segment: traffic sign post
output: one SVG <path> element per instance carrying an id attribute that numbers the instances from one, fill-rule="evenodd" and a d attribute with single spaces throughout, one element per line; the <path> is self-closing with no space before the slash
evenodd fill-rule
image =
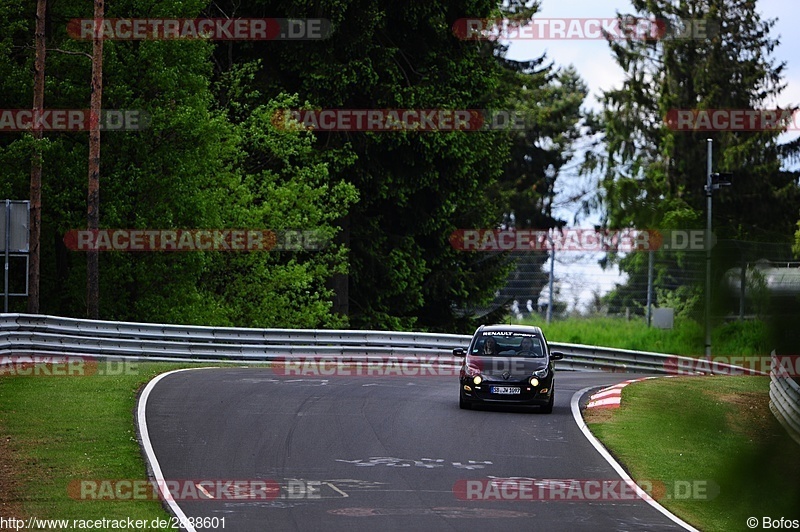
<path id="1" fill-rule="evenodd" d="M 8 312 L 8 300 L 10 296 L 17 296 L 24 297 L 28 295 L 28 277 L 27 273 L 29 261 L 30 245 L 29 233 L 30 229 L 30 201 L 10 200 L 6 199 L 0 206 L 2 210 L 0 214 L 0 250 L 4 255 L 4 312 Z M 23 292 L 14 293 L 10 292 L 9 279 L 10 261 L 11 257 L 21 257 L 25 259 L 25 288 Z"/>

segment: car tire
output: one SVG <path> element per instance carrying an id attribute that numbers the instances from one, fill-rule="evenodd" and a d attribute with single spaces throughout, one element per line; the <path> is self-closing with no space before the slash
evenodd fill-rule
<path id="1" fill-rule="evenodd" d="M 550 398 L 548 402 L 545 406 L 542 406 L 540 411 L 545 414 L 549 414 L 552 413 L 554 404 L 554 390 L 555 389 L 551 390 Z"/>
<path id="2" fill-rule="evenodd" d="M 464 399 L 463 395 L 459 394 L 459 405 L 460 409 L 470 410 L 471 408 L 471 404 Z"/>

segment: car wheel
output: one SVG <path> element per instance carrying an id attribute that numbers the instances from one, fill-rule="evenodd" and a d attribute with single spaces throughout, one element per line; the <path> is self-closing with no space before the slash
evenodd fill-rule
<path id="1" fill-rule="evenodd" d="M 545 406 L 541 407 L 541 412 L 547 414 L 552 413 L 554 404 L 554 390 L 551 390 L 550 398 L 548 402 Z"/>
<path id="2" fill-rule="evenodd" d="M 462 409 L 467 409 L 467 410 L 471 409 L 471 404 L 464 399 L 463 395 L 459 394 L 459 407 Z"/>

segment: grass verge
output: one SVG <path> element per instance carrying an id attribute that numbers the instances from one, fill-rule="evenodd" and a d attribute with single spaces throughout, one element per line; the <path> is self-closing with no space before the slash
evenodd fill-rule
<path id="1" fill-rule="evenodd" d="M 688 356 L 699 356 L 704 354 L 704 329 L 702 325 L 690 319 L 676 319 L 674 329 L 664 330 L 647 326 L 643 319 L 627 320 L 620 318 L 594 318 L 588 319 L 574 318 L 550 322 L 549 326 L 541 318 L 522 322 L 543 327 L 548 341 L 602 346 L 615 348 L 648 351 Z M 766 324 L 760 321 L 744 321 L 721 324 L 712 330 L 713 354 L 717 356 L 766 355 L 775 347 L 770 345 L 769 336 Z"/>
<path id="2" fill-rule="evenodd" d="M 762 517 L 800 519 L 800 448 L 787 434 L 771 413 L 768 406 L 769 379 L 765 377 L 721 377 L 717 376 L 658 379 L 635 383 L 624 388 L 621 408 L 614 410 L 591 410 L 584 412 L 588 426 L 634 478 L 661 482 L 667 489 L 668 498 L 656 490 L 655 496 L 661 504 L 686 521 L 705 531 L 748 530 L 746 519 L 756 517 L 761 524 Z"/>
<path id="3" fill-rule="evenodd" d="M 128 368 L 125 375 L 54 375 L 0 376 L 0 433 L 2 433 L 0 483 L 4 517 L 30 517 L 60 519 L 165 519 L 169 516 L 157 500 L 122 501 L 80 500 L 70 489 L 70 482 L 77 480 L 126 479 L 146 479 L 146 469 L 136 436 L 134 421 L 137 391 L 156 375 L 172 369 L 197 366 L 155 363 L 139 363 Z"/>

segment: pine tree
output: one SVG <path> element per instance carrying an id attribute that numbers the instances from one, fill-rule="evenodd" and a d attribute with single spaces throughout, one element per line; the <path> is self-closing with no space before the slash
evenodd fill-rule
<path id="1" fill-rule="evenodd" d="M 597 151 L 588 157 L 584 171 L 600 170 L 602 187 L 598 200 L 605 208 L 605 224 L 611 228 L 634 227 L 642 229 L 689 229 L 705 227 L 706 138 L 714 139 L 714 171 L 733 173 L 733 186 L 714 196 L 713 225 L 716 238 L 789 242 L 800 204 L 797 174 L 780 170 L 784 150 L 778 143 L 779 131 L 678 131 L 667 121 L 676 110 L 749 109 L 775 108 L 777 97 L 785 86 L 781 78 L 785 65 L 770 57 L 779 41 L 769 34 L 775 22 L 761 19 L 754 0 L 633 0 L 634 16 L 668 22 L 667 28 L 681 28 L 686 21 L 704 21 L 706 34 L 695 31 L 678 38 L 669 32 L 661 39 L 608 40 L 615 59 L 625 72 L 623 87 L 602 93 L 603 111 L 596 118 L 603 136 Z M 644 275 L 645 256 L 626 256 L 620 267 L 636 278 Z M 645 291 L 632 297 L 643 303 Z"/>

